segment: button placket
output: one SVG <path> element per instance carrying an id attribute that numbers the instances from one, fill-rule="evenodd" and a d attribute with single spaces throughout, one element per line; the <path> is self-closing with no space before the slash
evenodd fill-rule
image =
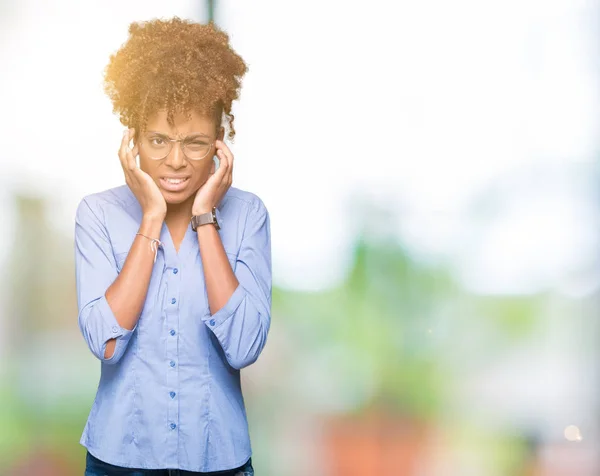
<path id="1" fill-rule="evenodd" d="M 164 362 L 165 376 L 161 392 L 161 403 L 166 406 L 165 464 L 169 467 L 177 467 L 178 463 L 179 431 L 180 422 L 179 405 L 179 375 L 180 359 L 178 351 L 179 341 L 179 297 L 183 260 L 183 254 L 178 254 L 176 250 L 169 230 L 164 221 L 161 233 L 161 240 L 164 244 L 165 265 L 163 269 L 163 277 L 165 288 L 164 293 L 160 297 L 160 305 L 162 322 L 161 331 L 166 339 L 166 353 Z M 176 298 L 176 304 L 171 304 L 172 298 Z M 171 391 L 175 393 L 175 398 L 170 396 Z"/>
<path id="2" fill-rule="evenodd" d="M 178 257 L 174 256 L 174 266 L 168 276 L 168 283 L 167 292 L 165 296 L 164 309 L 166 326 L 165 327 L 168 333 L 167 346 L 167 363 L 169 367 L 167 374 L 167 386 L 165 394 L 167 409 L 168 424 L 170 429 L 167 441 L 168 451 L 169 455 L 176 455 L 178 446 L 179 403 L 178 401 L 179 363 L 178 347 L 179 315 L 179 296 L 181 280 L 181 271 Z"/>

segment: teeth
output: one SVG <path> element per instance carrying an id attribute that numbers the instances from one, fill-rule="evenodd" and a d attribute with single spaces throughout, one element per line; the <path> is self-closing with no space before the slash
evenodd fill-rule
<path id="1" fill-rule="evenodd" d="M 165 181 L 172 184 L 178 184 L 183 182 L 187 179 L 177 179 L 165 178 Z"/>

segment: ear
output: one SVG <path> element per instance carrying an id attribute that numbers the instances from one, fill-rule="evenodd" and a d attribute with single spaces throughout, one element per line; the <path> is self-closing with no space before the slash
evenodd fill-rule
<path id="1" fill-rule="evenodd" d="M 220 127 L 218 132 L 217 135 L 217 139 L 221 141 L 223 141 L 224 135 L 225 130 L 224 127 Z"/>

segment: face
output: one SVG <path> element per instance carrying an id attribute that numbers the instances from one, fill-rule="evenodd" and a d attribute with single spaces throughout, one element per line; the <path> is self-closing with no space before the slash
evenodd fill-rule
<path id="1" fill-rule="evenodd" d="M 182 114 L 178 114 L 173 117 L 173 126 L 168 124 L 166 111 L 160 111 L 148 118 L 146 129 L 140 134 L 157 133 L 161 135 L 145 135 L 151 138 L 151 143 L 166 146 L 168 139 L 195 139 L 197 144 L 208 143 L 213 143 L 204 158 L 195 160 L 187 158 L 182 149 L 182 142 L 172 142 L 170 151 L 166 157 L 158 160 L 154 157 L 159 155 L 149 147 L 143 147 L 150 142 L 138 139 L 140 163 L 140 168 L 150 176 L 158 186 L 168 204 L 179 204 L 193 200 L 196 192 L 206 181 L 214 166 L 213 157 L 216 151 L 214 141 L 223 139 L 224 129 L 217 126 L 213 118 L 203 116 L 192 110 L 190 121 Z M 190 150 L 194 150 L 195 144 L 190 142 Z"/>

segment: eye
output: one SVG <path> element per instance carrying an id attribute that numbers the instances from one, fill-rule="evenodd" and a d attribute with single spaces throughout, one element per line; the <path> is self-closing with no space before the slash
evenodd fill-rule
<path id="1" fill-rule="evenodd" d="M 204 140 L 200 139 L 194 139 L 187 142 L 186 141 L 186 146 L 192 148 L 196 149 L 200 148 L 204 148 L 209 147 L 210 143 Z"/>

